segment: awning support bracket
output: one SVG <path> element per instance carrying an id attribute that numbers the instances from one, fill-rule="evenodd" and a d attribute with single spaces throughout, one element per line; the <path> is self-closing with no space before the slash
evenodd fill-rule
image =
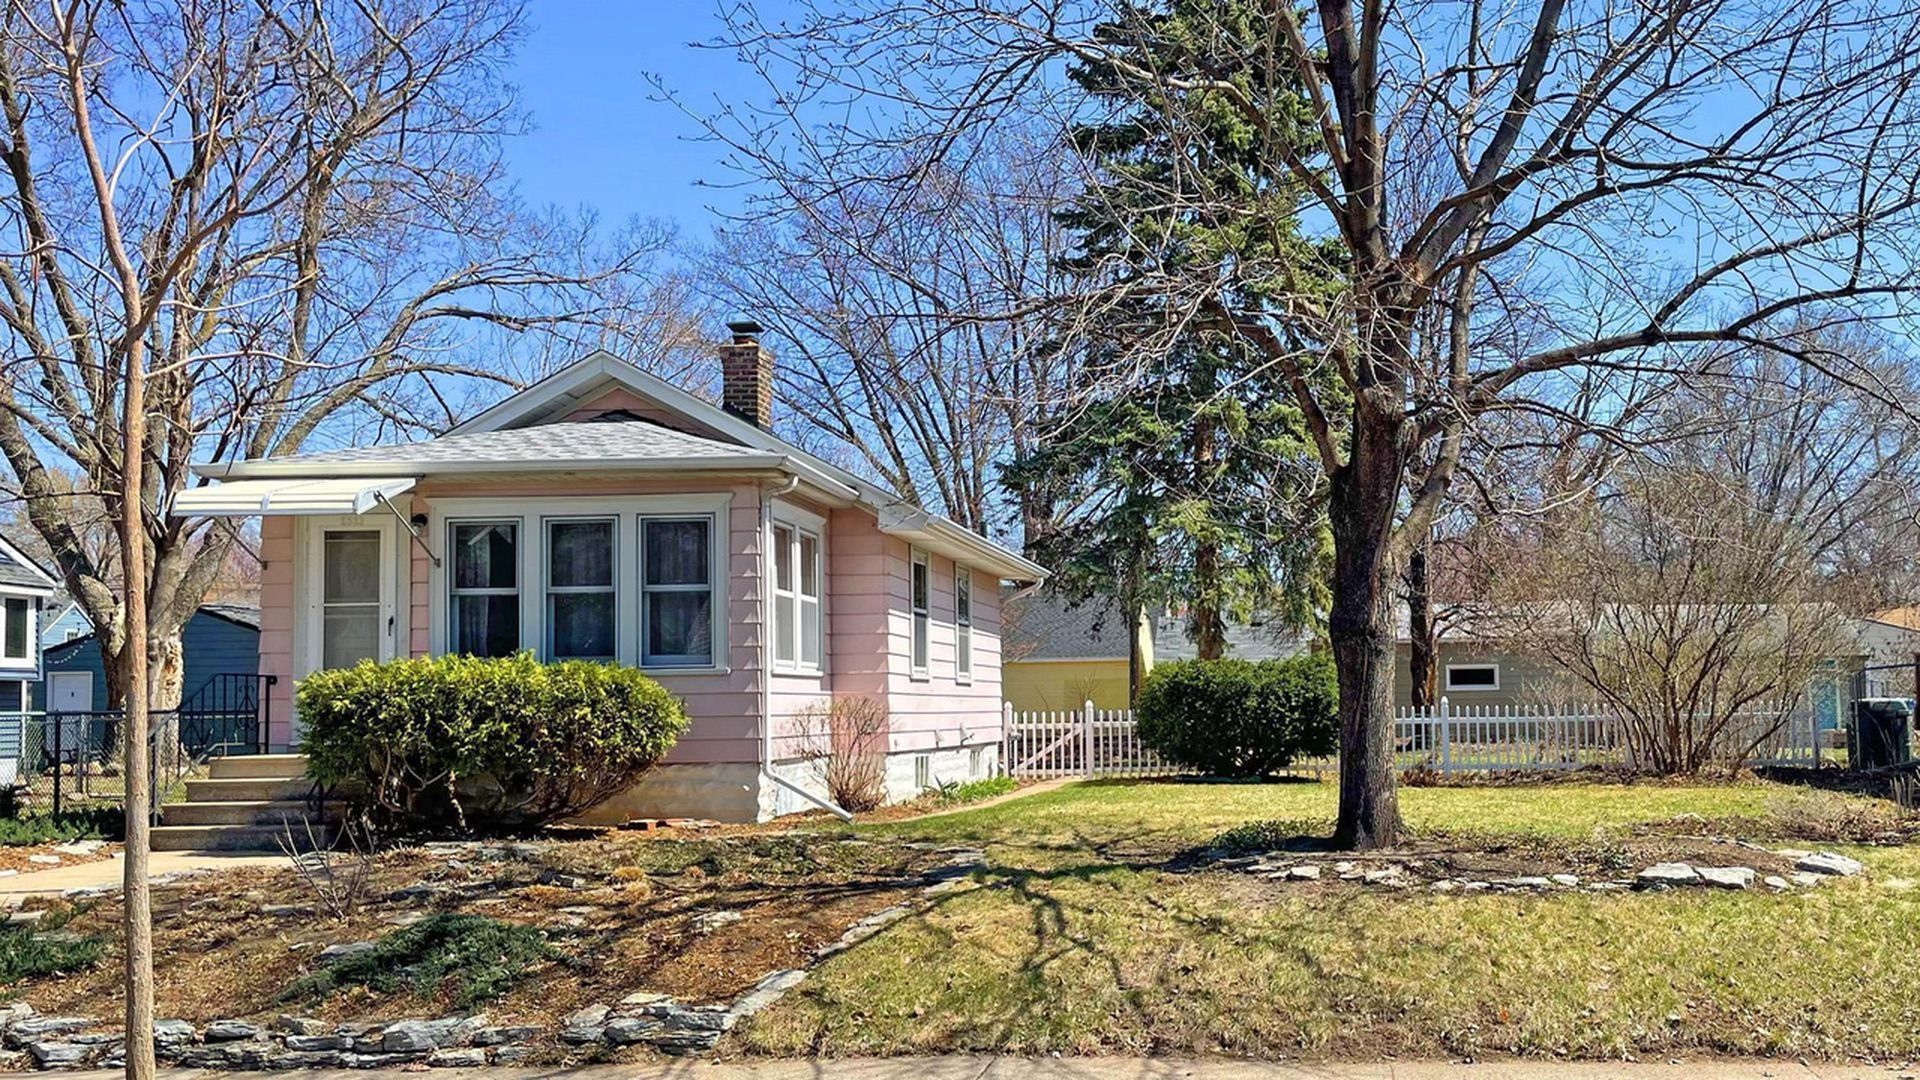
<path id="1" fill-rule="evenodd" d="M 384 492 L 375 492 L 375 499 L 389 510 L 400 523 L 412 540 L 429 559 L 436 570 L 442 567 L 442 561 L 430 548 L 417 529 L 412 524 L 408 517 L 392 504 Z"/>

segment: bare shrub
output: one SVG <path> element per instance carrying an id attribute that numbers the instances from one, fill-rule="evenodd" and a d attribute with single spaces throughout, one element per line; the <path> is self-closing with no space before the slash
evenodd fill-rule
<path id="1" fill-rule="evenodd" d="M 368 894 L 373 868 L 375 845 L 368 831 L 351 823 L 342 823 L 339 836 L 346 850 L 331 850 L 317 834 L 311 819 L 303 816 L 297 820 L 305 836 L 297 835 L 294 818 L 284 819 L 278 843 L 297 875 L 312 893 L 320 909 L 338 921 L 348 921 L 358 914 Z"/>
<path id="2" fill-rule="evenodd" d="M 884 803 L 887 738 L 890 718 L 884 703 L 866 696 L 845 696 L 813 702 L 795 714 L 794 723 L 802 757 L 812 762 L 825 783 L 831 801 L 853 813 L 872 810 Z"/>

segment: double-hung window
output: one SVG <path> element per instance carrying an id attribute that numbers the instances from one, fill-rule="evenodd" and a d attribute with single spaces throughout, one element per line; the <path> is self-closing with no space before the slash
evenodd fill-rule
<path id="1" fill-rule="evenodd" d="M 0 637 L 0 656 L 7 660 L 30 660 L 31 600 L 19 597 L 9 597 L 4 600 L 4 633 Z"/>
<path id="2" fill-rule="evenodd" d="M 911 634 L 911 670 L 913 675 L 924 678 L 928 675 L 930 636 L 930 568 L 927 554 L 916 550 L 912 555 L 910 574 Z"/>
<path id="3" fill-rule="evenodd" d="M 615 522 L 611 519 L 551 519 L 546 522 L 546 645 L 548 657 L 555 660 L 575 659 L 612 660 L 616 655 Z"/>
<path id="4" fill-rule="evenodd" d="M 772 555 L 774 562 L 775 630 L 776 666 L 782 669 L 815 672 L 821 666 L 822 644 L 820 544 L 817 535 L 780 522 L 773 528 Z"/>
<path id="5" fill-rule="evenodd" d="M 515 521 L 459 522 L 452 524 L 451 651 L 457 654 L 490 657 L 508 656 L 520 649 L 519 523 Z"/>
<path id="6" fill-rule="evenodd" d="M 714 517 L 705 516 L 640 518 L 642 581 L 642 638 L 641 661 L 643 666 L 700 668 L 716 666 L 714 625 L 716 606 L 713 569 Z"/>
<path id="7" fill-rule="evenodd" d="M 963 683 L 972 681 L 972 651 L 973 639 L 971 593 L 971 572 L 969 568 L 956 564 L 955 573 L 956 674 L 956 680 Z"/>

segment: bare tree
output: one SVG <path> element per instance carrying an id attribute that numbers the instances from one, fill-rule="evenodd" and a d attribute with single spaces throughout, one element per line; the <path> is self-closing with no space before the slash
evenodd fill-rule
<path id="1" fill-rule="evenodd" d="M 1909 538 L 1920 501 L 1920 432 L 1879 394 L 1906 396 L 1910 375 L 1885 359 L 1884 343 L 1870 335 L 1786 329 L 1779 340 L 1847 359 L 1851 370 L 1873 377 L 1875 393 L 1773 353 L 1710 349 L 1686 382 L 1643 411 L 1639 449 L 1523 530 L 1513 529 L 1510 550 L 1531 553 L 1501 574 L 1490 591 L 1488 627 L 1517 635 L 1616 711 L 1639 764 L 1661 771 L 1693 772 L 1709 764 L 1737 765 L 1780 736 L 1817 675 L 1850 650 L 1847 616 L 1876 607 L 1887 585 L 1878 569 L 1862 574 L 1854 552 L 1887 547 L 1890 535 Z"/>
<path id="2" fill-rule="evenodd" d="M 1063 232 L 1052 215 L 1069 188 L 1067 148 L 1045 133 L 1002 131 L 960 167 L 943 168 L 901 206 L 881 184 L 797 188 L 778 210 L 720 230 L 704 261 L 715 301 L 762 320 L 780 339 L 782 420 L 802 442 L 816 442 L 910 499 L 984 534 L 1004 511 L 997 498 L 996 468 L 1027 449 L 1065 396 L 1074 365 L 1051 338 L 1049 313 L 1036 309 L 1023 318 L 969 318 L 969 314 L 1013 311 L 1025 298 L 1050 293 Z M 1033 527 L 1052 513 L 1041 493 L 1021 493 L 1018 521 Z"/>
<path id="3" fill-rule="evenodd" d="M 1054 299 L 1063 313 L 1109 309 L 1119 294 L 1158 298 L 1163 325 L 1141 328 L 1140 351 L 1196 322 L 1241 336 L 1289 379 L 1328 477 L 1335 566 L 1329 632 L 1342 683 L 1339 843 L 1364 848 L 1395 842 L 1401 829 L 1392 765 L 1393 592 L 1401 564 L 1449 493 L 1468 437 L 1485 415 L 1531 406 L 1552 413 L 1591 372 L 1649 377 L 1686 368 L 1705 342 L 1768 351 L 1867 382 L 1845 357 L 1779 332 L 1789 316 L 1833 325 L 1901 319 L 1912 291 L 1920 178 L 1920 8 L 1900 0 L 1781 6 L 1710 0 L 1671 3 L 1322 0 L 1314 6 L 1182 0 L 1147 6 L 1112 0 L 821 0 L 771 27 L 747 4 L 732 10 L 728 40 L 772 85 L 770 105 L 726 110 L 711 121 L 749 177 L 777 197 L 795 184 L 884 183 L 909 191 L 980 128 L 1037 114 L 1063 122 L 1084 107 L 1060 67 L 1094 61 L 1124 77 L 1158 137 L 1186 150 L 1193 167 L 1107 181 L 1133 204 L 1173 211 L 1218 237 L 1267 215 L 1271 192 L 1303 191 L 1298 213 L 1315 242 L 1264 260 L 1227 245 L 1213 258 L 1193 258 L 1183 229 L 1159 266 L 1117 268 L 1109 286 Z M 1221 169 L 1207 142 L 1184 137 L 1224 109 L 1245 120 L 1233 169 Z M 1419 333 L 1429 323 L 1446 328 L 1446 348 L 1423 350 Z M 1337 290 L 1299 285 L 1341 279 Z"/>
<path id="4" fill-rule="evenodd" d="M 13 0 L 0 27 L 0 148 L 8 197 L 0 203 L 0 328 L 9 358 L 0 392 L 0 441 L 15 497 L 98 634 L 113 704 L 135 699 L 126 661 L 136 622 L 150 623 L 152 663 L 146 693 L 156 708 L 172 708 L 180 693 L 179 630 L 226 565 L 236 534 L 224 524 L 168 516 L 193 460 L 258 457 L 443 426 L 492 386 L 540 369 L 552 349 L 666 340 L 670 351 L 690 336 L 673 288 L 660 288 L 650 260 L 672 239 L 663 228 L 638 224 L 598 243 L 595 221 L 529 214 L 504 199 L 497 141 L 521 123 L 498 69 L 519 33 L 520 9 L 508 0 L 411 0 L 283 6 L 224 0 L 37 5 Z M 133 597 L 113 578 L 124 537 L 106 550 L 94 540 L 88 506 L 118 522 L 130 504 L 140 509 L 144 590 Z M 150 375 L 135 416 L 126 411 L 123 379 L 129 355 L 143 354 Z M 127 428 L 145 428 L 137 461 L 118 446 Z"/>

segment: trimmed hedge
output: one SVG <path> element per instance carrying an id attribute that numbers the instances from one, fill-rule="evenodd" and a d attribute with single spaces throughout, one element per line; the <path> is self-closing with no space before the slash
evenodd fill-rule
<path id="1" fill-rule="evenodd" d="M 298 684 L 296 699 L 312 776 L 358 803 L 370 825 L 409 832 L 498 830 L 529 827 L 569 817 L 625 789 L 671 748 L 688 723 L 682 704 L 653 680 L 628 667 L 581 661 L 544 664 L 525 653 L 509 658 L 440 657 L 404 659 L 315 673 Z"/>
<path id="2" fill-rule="evenodd" d="M 1254 662 L 1234 659 L 1175 661 L 1155 666 L 1136 701 L 1135 711 L 1141 740 L 1169 762 L 1218 777 L 1257 777 L 1276 773 L 1298 758 L 1332 753 L 1336 746 L 1338 689 L 1333 662 L 1323 654 Z"/>

